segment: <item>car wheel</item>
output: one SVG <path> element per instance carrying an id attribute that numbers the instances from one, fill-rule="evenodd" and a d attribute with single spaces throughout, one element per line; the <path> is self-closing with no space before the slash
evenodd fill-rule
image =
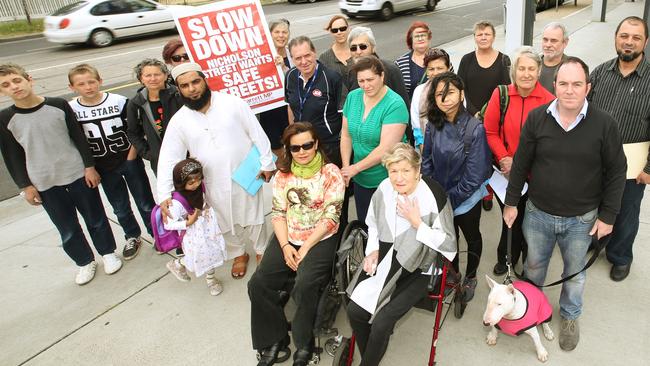
<path id="1" fill-rule="evenodd" d="M 426 6 L 425 6 L 428 11 L 433 11 L 435 8 L 437 4 L 438 0 L 427 0 L 427 2 Z"/>
<path id="2" fill-rule="evenodd" d="M 106 47 L 112 44 L 114 39 L 113 34 L 109 30 L 105 29 L 95 29 L 91 34 L 89 38 L 89 43 L 96 47 Z"/>
<path id="3" fill-rule="evenodd" d="M 545 10 L 549 7 L 549 1 L 547 0 L 535 0 L 536 6 L 536 11 L 539 12 Z"/>
<path id="4" fill-rule="evenodd" d="M 288 0 L 289 3 L 294 4 L 298 1 L 296 0 Z"/>
<path id="5" fill-rule="evenodd" d="M 380 16 L 381 20 L 386 21 L 390 20 L 393 17 L 394 13 L 393 9 L 391 4 L 387 3 L 384 3 L 381 8 L 380 12 Z"/>

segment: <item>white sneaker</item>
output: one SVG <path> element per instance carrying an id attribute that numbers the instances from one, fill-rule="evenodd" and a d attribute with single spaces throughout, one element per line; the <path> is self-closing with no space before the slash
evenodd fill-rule
<path id="1" fill-rule="evenodd" d="M 79 267 L 79 271 L 78 272 L 75 279 L 76 284 L 81 285 L 87 284 L 89 282 L 94 278 L 96 271 L 97 262 L 93 261 L 92 262 L 84 266 Z"/>
<path id="2" fill-rule="evenodd" d="M 103 256 L 104 268 L 105 273 L 108 275 L 114 274 L 122 268 L 122 262 L 118 256 L 114 253 L 113 253 L 108 254 Z"/>
<path id="3" fill-rule="evenodd" d="M 182 265 L 178 259 L 174 259 L 167 262 L 166 267 L 179 281 L 184 282 L 189 282 L 191 279 L 189 275 L 187 273 L 185 266 Z"/>
<path id="4" fill-rule="evenodd" d="M 206 277 L 208 289 L 209 289 L 210 295 L 215 296 L 216 296 L 223 292 L 223 287 L 221 282 L 215 278 L 213 277 Z"/>

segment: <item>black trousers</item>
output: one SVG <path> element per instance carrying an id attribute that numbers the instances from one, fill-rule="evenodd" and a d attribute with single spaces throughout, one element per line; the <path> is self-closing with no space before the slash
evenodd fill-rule
<path id="1" fill-rule="evenodd" d="M 248 283 L 248 292 L 251 303 L 251 326 L 253 349 L 261 350 L 281 341 L 287 335 L 288 325 L 283 305 L 279 296 L 279 290 L 285 289 L 287 283 L 295 273 L 286 265 L 283 254 L 275 235 L 267 247 L 260 264 Z M 296 348 L 310 348 L 313 337 L 313 329 L 322 287 L 329 281 L 337 245 L 337 234 L 314 245 L 300 264 L 295 275 L 295 282 L 291 295 L 296 305 L 296 310 L 292 323 L 292 330 L 293 340 Z"/>
<path id="2" fill-rule="evenodd" d="M 352 301 L 348 303 L 347 312 L 350 323 L 355 335 L 357 344 L 361 353 L 361 366 L 374 366 L 379 364 L 385 353 L 396 323 L 404 315 L 427 294 L 427 286 L 430 280 L 430 276 L 423 275 L 417 270 L 412 273 L 405 272 L 398 281 L 390 302 L 380 309 L 374 318 L 372 324 L 368 323 L 372 315 Z"/>
<path id="3" fill-rule="evenodd" d="M 522 226 L 528 198 L 527 194 L 525 194 L 521 197 L 517 206 L 518 214 L 516 219 L 512 226 L 512 230 L 511 263 L 515 266 L 521 256 L 522 264 L 525 262 L 528 246 L 523 234 Z M 497 262 L 503 265 L 506 265 L 507 245 L 507 232 L 508 228 L 505 221 L 501 220 L 502 224 L 501 236 L 497 250 Z M 503 213 L 504 208 L 504 204 L 497 197 L 497 201 Z"/>
<path id="4" fill-rule="evenodd" d="M 482 252 L 482 238 L 479 228 L 480 230 L 481 205 L 482 201 L 479 201 L 472 209 L 464 214 L 460 215 L 454 217 L 454 225 L 457 239 L 459 236 L 459 229 L 461 230 L 467 242 L 468 250 L 466 272 L 466 277 L 471 278 L 476 277 L 476 272 L 479 265 Z M 457 273 L 459 271 L 459 257 L 457 254 L 453 261 L 453 266 Z"/>

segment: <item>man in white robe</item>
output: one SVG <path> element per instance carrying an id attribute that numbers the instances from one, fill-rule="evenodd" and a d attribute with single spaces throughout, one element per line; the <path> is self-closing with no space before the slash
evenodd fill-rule
<path id="1" fill-rule="evenodd" d="M 269 141 L 250 108 L 245 102 L 236 96 L 210 91 L 198 64 L 186 63 L 173 68 L 172 75 L 178 86 L 184 105 L 171 119 L 166 132 L 159 155 L 157 183 L 158 198 L 164 213 L 171 199 L 171 193 L 174 189 L 172 171 L 176 163 L 186 158 L 187 154 L 201 162 L 203 167 L 206 201 L 216 211 L 219 225 L 227 245 L 228 259 L 235 258 L 232 274 L 236 278 L 244 277 L 248 256 L 245 249 L 247 242 L 252 244 L 259 260 L 264 251 L 266 243 L 264 226 L 263 195 L 261 189 L 253 196 L 232 180 L 232 174 L 246 157 L 254 145 L 260 153 L 261 170 L 259 174 L 265 181 L 269 181 L 275 169 Z"/>

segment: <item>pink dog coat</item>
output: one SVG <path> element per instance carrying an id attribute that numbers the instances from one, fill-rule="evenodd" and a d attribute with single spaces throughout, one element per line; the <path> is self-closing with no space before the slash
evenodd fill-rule
<path id="1" fill-rule="evenodd" d="M 526 310 L 522 318 L 511 320 L 503 318 L 494 326 L 504 333 L 513 336 L 517 336 L 529 329 L 540 324 L 551 321 L 553 309 L 548 300 L 541 290 L 527 282 L 521 281 L 514 281 L 513 286 L 520 291 L 526 300 Z"/>

